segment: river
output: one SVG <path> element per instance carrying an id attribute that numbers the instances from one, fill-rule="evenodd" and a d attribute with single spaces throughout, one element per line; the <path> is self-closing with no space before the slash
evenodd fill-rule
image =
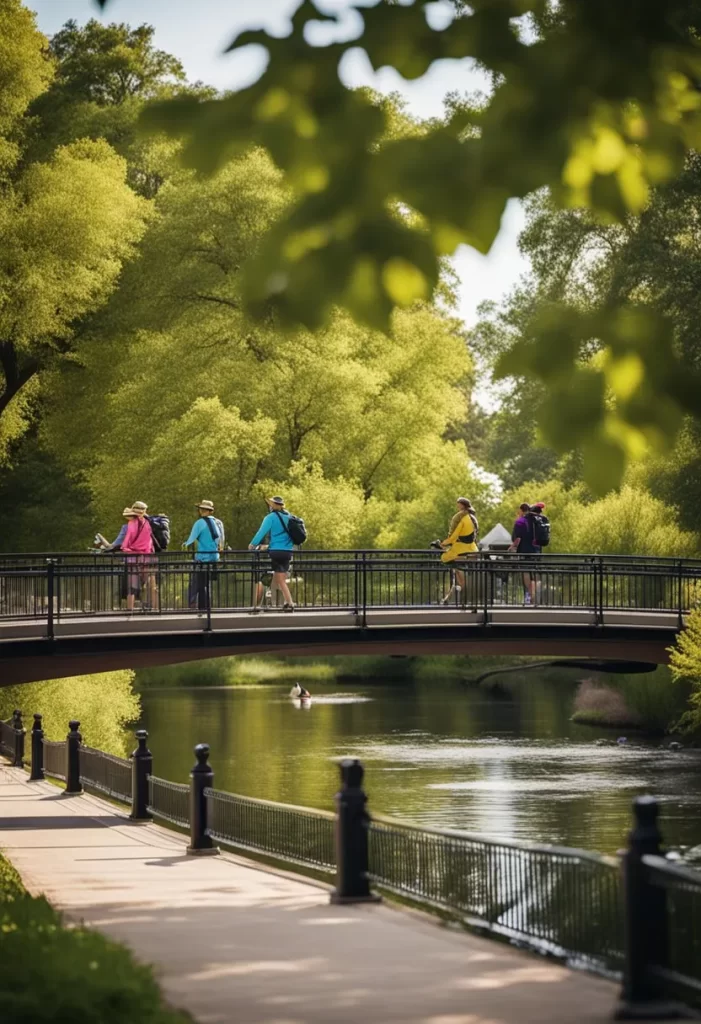
<path id="1" fill-rule="evenodd" d="M 626 744 L 616 744 L 617 733 L 571 723 L 572 686 L 531 679 L 508 691 L 488 691 L 451 685 L 314 684 L 312 706 L 304 708 L 289 698 L 289 685 L 147 689 L 143 694 L 142 727 L 148 728 L 156 775 L 175 781 L 186 781 L 193 762 L 192 747 L 197 742 L 209 742 L 216 787 L 256 797 L 331 809 L 338 778 L 336 759 L 347 755 L 361 757 L 365 767 L 370 810 L 433 826 L 456 828 L 501 837 L 560 844 L 612 852 L 623 846 L 630 823 L 630 806 L 633 796 L 650 791 L 660 800 L 663 833 L 670 846 L 685 848 L 694 862 L 701 859 L 701 750 L 695 749 L 669 750 L 669 740 L 648 742 L 631 734 Z"/>

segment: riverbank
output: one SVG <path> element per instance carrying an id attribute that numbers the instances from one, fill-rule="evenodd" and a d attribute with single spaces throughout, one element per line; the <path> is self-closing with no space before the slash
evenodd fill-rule
<path id="1" fill-rule="evenodd" d="M 136 672 L 136 686 L 139 691 L 162 688 L 228 686 L 259 684 L 274 684 L 290 681 L 336 683 L 359 681 L 369 684 L 411 684 L 438 679 L 442 682 L 469 682 L 471 678 L 491 669 L 522 663 L 525 669 L 535 658 L 491 657 L 469 658 L 457 656 L 396 656 L 392 657 L 338 656 L 321 659 L 277 656 L 253 657 L 228 657 L 150 669 L 141 669 Z M 555 670 L 542 669 L 540 677 L 546 677 L 550 671 L 555 675 Z"/>
<path id="2" fill-rule="evenodd" d="M 32 1024 L 44 1020 L 79 1020 L 84 1024 L 190 1024 L 192 1017 L 167 1007 L 150 967 L 137 962 L 127 948 L 90 929 L 65 925 L 62 917 L 43 896 L 34 897 L 26 891 L 18 873 L 5 857 L 0 854 L 0 1002 L 4 1020 L 17 1024 Z"/>

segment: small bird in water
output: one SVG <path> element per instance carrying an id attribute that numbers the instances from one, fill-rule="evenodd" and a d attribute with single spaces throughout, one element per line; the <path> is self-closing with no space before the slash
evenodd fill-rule
<path id="1" fill-rule="evenodd" d="M 311 698 L 310 692 L 303 687 L 297 682 L 293 687 L 290 695 L 295 698 L 298 698 L 302 700 L 307 700 Z"/>
<path id="2" fill-rule="evenodd" d="M 617 739 L 617 744 L 620 745 L 625 745 L 629 742 L 628 741 L 627 737 L 622 736 Z"/>

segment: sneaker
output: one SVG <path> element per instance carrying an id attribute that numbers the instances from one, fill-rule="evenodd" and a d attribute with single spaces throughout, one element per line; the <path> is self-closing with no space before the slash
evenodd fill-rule
<path id="1" fill-rule="evenodd" d="M 250 615 L 260 614 L 262 609 L 259 607 L 253 607 L 249 612 Z"/>
<path id="2" fill-rule="evenodd" d="M 294 612 L 295 610 L 295 606 L 290 604 L 284 604 L 283 607 L 283 612 L 290 613 Z"/>

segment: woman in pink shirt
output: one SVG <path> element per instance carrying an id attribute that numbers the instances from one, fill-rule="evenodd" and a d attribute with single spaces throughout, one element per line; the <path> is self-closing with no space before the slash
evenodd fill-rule
<path id="1" fill-rule="evenodd" d="M 136 517 L 129 521 L 126 534 L 122 542 L 122 550 L 127 556 L 127 564 L 130 568 L 129 577 L 129 590 L 127 598 L 127 611 L 133 614 L 135 597 L 141 592 L 144 586 L 148 586 L 151 598 L 150 605 L 153 610 L 157 610 L 157 592 L 155 576 L 152 567 L 154 563 L 152 556 L 155 550 L 151 526 L 145 514 L 148 506 L 141 501 L 133 503 L 133 511 Z M 144 604 L 142 595 L 142 609 Z"/>

